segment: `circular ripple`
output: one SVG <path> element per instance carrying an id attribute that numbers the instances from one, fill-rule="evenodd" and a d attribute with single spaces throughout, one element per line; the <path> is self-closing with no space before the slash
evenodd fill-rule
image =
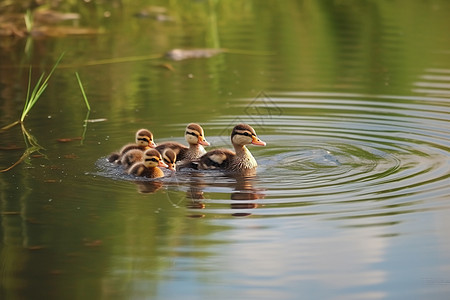
<path id="1" fill-rule="evenodd" d="M 242 114 L 223 117 L 208 123 L 203 123 L 208 139 L 214 147 L 229 147 L 229 135 L 235 124 L 243 122 L 251 124 L 263 140 L 267 142 L 267 147 L 248 146 L 259 163 L 257 178 L 229 177 L 217 172 L 177 172 L 176 176 L 163 181 L 171 187 L 170 200 L 178 204 L 183 198 L 189 209 L 201 210 L 202 214 L 229 214 L 237 216 L 246 216 L 250 214 L 269 216 L 300 215 L 326 215 L 332 218 L 355 218 L 404 213 L 442 207 L 449 192 L 448 180 L 450 171 L 450 102 L 447 98 L 429 97 L 410 97 L 376 96 L 353 94 L 291 93 L 271 96 L 270 100 L 265 99 L 257 100 L 241 99 L 237 104 Z M 102 164 L 102 168 L 105 176 L 131 179 L 123 174 L 116 174 L 118 169 Z"/>
<path id="2" fill-rule="evenodd" d="M 265 148 L 250 148 L 259 163 L 258 176 L 260 185 L 266 189 L 262 207 L 252 213 L 267 215 L 341 213 L 353 218 L 359 214 L 399 213 L 413 209 L 428 209 L 447 196 L 449 192 L 448 180 L 450 171 L 450 143 L 449 100 L 445 98 L 429 97 L 406 97 L 361 95 L 357 94 L 293 93 L 271 96 L 270 103 L 266 100 L 243 100 L 242 111 L 254 113 L 227 117 L 205 125 L 218 131 L 228 128 L 239 122 L 246 122 L 254 126 L 258 133 L 269 145 Z M 341 205 L 349 202 L 353 205 Z"/>

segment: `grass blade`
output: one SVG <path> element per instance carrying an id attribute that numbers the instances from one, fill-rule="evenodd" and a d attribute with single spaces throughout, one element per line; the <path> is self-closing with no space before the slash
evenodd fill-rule
<path id="1" fill-rule="evenodd" d="M 33 26 L 33 16 L 30 9 L 27 9 L 25 16 L 24 14 L 24 19 L 27 31 L 29 34 L 32 30 Z"/>
<path id="2" fill-rule="evenodd" d="M 26 116 L 38 100 L 47 87 L 48 86 L 48 82 L 53 73 L 59 64 L 64 54 L 63 52 L 55 63 L 49 74 L 45 78 L 45 73 L 42 74 L 33 89 L 30 96 L 31 82 L 31 66 L 30 69 L 29 80 L 28 85 L 27 96 L 25 100 L 25 103 L 20 120 L 20 122 L 23 122 Z"/>
<path id="3" fill-rule="evenodd" d="M 27 93 L 24 106 L 20 120 L 22 123 L 25 116 L 25 111 L 29 104 L 30 100 L 31 81 L 32 70 L 32 66 L 30 64 L 29 75 L 28 82 Z"/>
<path id="4" fill-rule="evenodd" d="M 75 74 L 77 78 L 79 86 L 85 102 L 86 106 L 89 112 L 91 109 L 86 95 L 81 81 L 79 76 L 78 72 L 75 72 Z"/>
<path id="5" fill-rule="evenodd" d="M 25 117 L 37 101 L 40 98 L 35 96 L 37 95 L 39 88 L 40 90 L 40 85 L 42 81 L 44 74 L 42 74 L 33 89 L 29 98 L 27 97 L 21 117 L 21 121 L 22 123 Z M 43 92 L 42 90 L 41 94 Z"/>

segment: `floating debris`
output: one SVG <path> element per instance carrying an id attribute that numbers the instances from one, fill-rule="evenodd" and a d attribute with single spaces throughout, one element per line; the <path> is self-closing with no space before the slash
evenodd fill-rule
<path id="1" fill-rule="evenodd" d="M 174 71 L 175 70 L 174 68 L 171 64 L 167 63 L 162 63 L 164 64 L 157 65 L 160 67 L 166 69 L 170 71 Z"/>
<path id="2" fill-rule="evenodd" d="M 216 55 L 224 52 L 224 49 L 220 49 L 206 48 L 204 49 L 173 49 L 169 51 L 166 53 L 166 57 L 170 59 L 175 61 L 179 61 L 187 59 L 198 58 L 209 58 Z"/>
<path id="3" fill-rule="evenodd" d="M 45 182 L 43 183 L 56 183 L 59 181 L 55 179 L 47 179 L 43 181 Z"/>
<path id="4" fill-rule="evenodd" d="M 20 215 L 20 212 L 18 211 L 3 211 L 5 212 L 1 212 L 0 214 L 3 215 Z"/>
<path id="5" fill-rule="evenodd" d="M 91 247 L 97 247 L 102 245 L 103 243 L 103 241 L 101 240 L 95 240 L 91 241 L 86 241 L 84 242 L 84 246 Z"/>
<path id="6" fill-rule="evenodd" d="M 33 37 L 62 37 L 72 35 L 96 35 L 102 33 L 102 30 L 91 28 L 82 27 L 62 26 L 38 26 L 32 29 L 30 33 Z"/>
<path id="7" fill-rule="evenodd" d="M 27 249 L 32 251 L 45 249 L 46 247 L 47 246 L 39 245 L 35 245 L 31 246 L 28 246 Z"/>
<path id="8" fill-rule="evenodd" d="M 64 155 L 64 158 L 69 159 L 75 159 L 79 158 L 77 155 L 72 153 L 73 154 L 70 154 Z"/>
<path id="9" fill-rule="evenodd" d="M 107 121 L 107 119 L 105 118 L 99 118 L 97 119 L 89 119 L 85 121 L 89 123 L 94 123 Z"/>
<path id="10" fill-rule="evenodd" d="M 13 144 L 13 145 L 4 146 L 0 146 L 0 150 L 23 150 L 24 148 Z"/>
<path id="11" fill-rule="evenodd" d="M 71 26 L 53 26 L 64 21 L 77 21 L 80 19 L 80 15 L 76 13 L 65 13 L 49 10 L 36 10 L 32 16 L 29 13 L 25 14 L 15 14 L 0 16 L 0 36 L 15 36 L 23 38 L 29 35 L 33 37 L 58 37 L 72 35 L 93 35 L 102 33 L 102 30 L 91 28 L 79 27 L 75 25 Z"/>
<path id="12" fill-rule="evenodd" d="M 138 12 L 134 14 L 135 17 L 140 18 L 144 18 L 153 19 L 160 22 L 171 22 L 175 20 L 171 17 L 172 16 L 167 15 L 167 8 L 159 6 L 150 6 L 146 8 L 145 8 Z"/>
<path id="13" fill-rule="evenodd" d="M 70 21 L 79 20 L 81 16 L 77 13 L 64 13 L 52 10 L 42 10 L 40 9 L 35 11 L 33 16 L 34 22 L 40 23 L 43 24 L 53 24 L 65 21 Z"/>
<path id="14" fill-rule="evenodd" d="M 81 137 L 76 137 L 74 138 L 63 138 L 57 139 L 58 142 L 65 143 L 75 141 L 81 140 L 83 138 Z"/>

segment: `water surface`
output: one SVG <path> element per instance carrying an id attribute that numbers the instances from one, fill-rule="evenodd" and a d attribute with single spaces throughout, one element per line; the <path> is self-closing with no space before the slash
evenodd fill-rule
<path id="1" fill-rule="evenodd" d="M 166 7 L 172 21 L 163 22 L 150 18 L 138 18 L 133 15 L 149 4 L 144 1 L 93 3 L 59 6 L 60 10 L 80 13 L 79 22 L 64 24 L 100 30 L 98 34 L 61 36 L 46 38 L 2 38 L 0 53 L 0 113 L 3 126 L 19 117 L 26 92 L 29 64 L 33 65 L 33 82 L 65 52 L 63 61 L 52 77 L 44 94 L 25 120 L 24 127 L 44 149 L 6 173 L 1 173 L 0 220 L 1 299 L 230 299 L 298 299 L 299 294 L 308 299 L 446 299 L 450 291 L 449 183 L 450 159 L 450 45 L 447 1 L 275 1 L 259 2 L 221 1 L 172 2 Z M 234 125 L 243 121 L 252 125 L 267 147 L 248 146 L 259 163 L 256 178 L 229 177 L 217 172 L 193 172 L 167 173 L 161 184 L 135 180 L 104 159 L 111 152 L 132 141 L 136 130 L 143 127 L 153 130 L 156 142 L 171 140 L 182 142 L 186 123 L 200 122 L 212 147 L 230 147 L 229 135 Z M 1 133 L 0 167 L 8 167 L 24 153 L 27 140 L 19 125 Z M 161 56 L 172 48 L 223 48 L 228 50 L 215 56 L 174 62 Z M 88 116 L 74 73 L 80 74 L 92 108 Z"/>

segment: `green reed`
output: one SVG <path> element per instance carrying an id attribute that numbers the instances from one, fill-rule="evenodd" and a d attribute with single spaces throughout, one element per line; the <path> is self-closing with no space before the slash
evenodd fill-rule
<path id="1" fill-rule="evenodd" d="M 91 110 L 86 94 L 82 83 L 79 76 L 78 72 L 75 72 L 76 77 L 82 94 L 84 100 L 87 108 L 89 112 Z"/>
<path id="2" fill-rule="evenodd" d="M 8 130 L 16 125 L 20 124 L 21 128 L 24 138 L 26 146 L 26 150 L 18 160 L 9 167 L 4 169 L 0 170 L 0 172 L 5 172 L 10 170 L 14 167 L 25 160 L 30 155 L 35 152 L 39 152 L 43 147 L 39 145 L 35 137 L 30 134 L 25 128 L 24 123 L 25 118 L 40 98 L 43 93 L 47 87 L 50 79 L 55 70 L 59 64 L 64 54 L 64 52 L 58 59 L 49 73 L 46 77 L 43 72 L 34 86 L 33 89 L 31 84 L 32 78 L 32 67 L 30 66 L 29 70 L 29 74 L 27 90 L 27 94 L 25 100 L 25 102 L 20 119 L 12 123 L 1 128 L 0 129 L 2 131 Z"/>
<path id="3" fill-rule="evenodd" d="M 48 75 L 44 79 L 45 73 L 42 73 L 38 81 L 30 94 L 31 86 L 31 81 L 32 67 L 30 66 L 27 94 L 23 111 L 20 120 L 21 124 L 23 122 L 26 116 L 39 99 L 42 94 L 48 86 L 48 82 L 53 73 L 57 67 L 62 58 L 64 54 L 64 52 L 58 59 Z"/>
<path id="4" fill-rule="evenodd" d="M 82 135 L 80 144 L 82 145 L 84 141 L 87 129 L 87 125 L 89 118 L 90 112 L 91 110 L 90 105 L 88 100 L 82 83 L 79 75 L 78 72 L 75 72 L 76 77 L 85 103 L 88 110 L 84 121 L 83 127 L 84 127 Z"/>

